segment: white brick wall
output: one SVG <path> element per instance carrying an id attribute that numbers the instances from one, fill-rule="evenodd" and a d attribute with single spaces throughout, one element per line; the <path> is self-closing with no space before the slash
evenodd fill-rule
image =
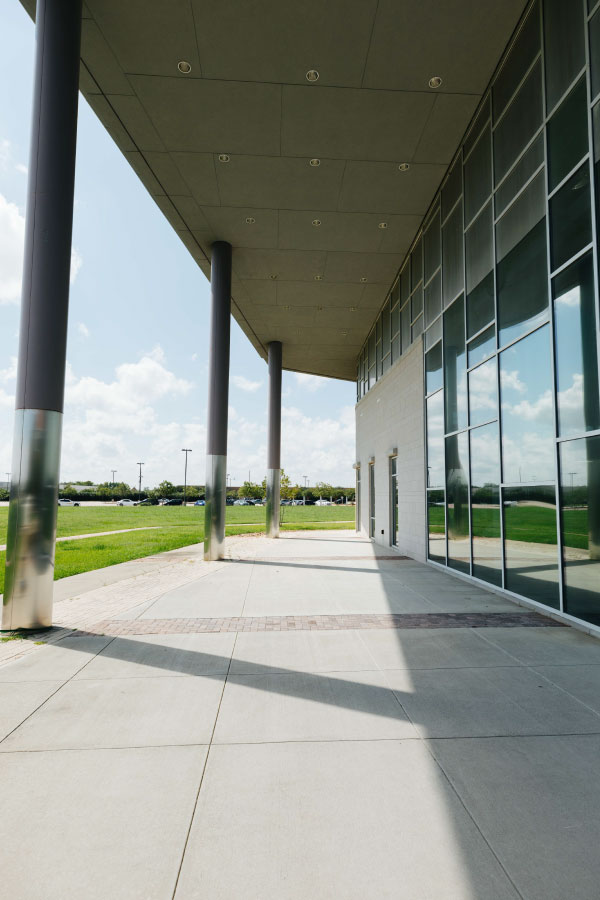
<path id="1" fill-rule="evenodd" d="M 420 337 L 411 348 L 359 402 L 356 407 L 356 461 L 361 464 L 361 530 L 368 535 L 369 519 L 369 458 L 375 458 L 375 541 L 385 547 L 390 548 L 390 453 L 393 448 L 398 448 L 399 522 L 398 551 L 419 560 L 425 560 L 425 514 L 423 356 L 422 341 Z"/>

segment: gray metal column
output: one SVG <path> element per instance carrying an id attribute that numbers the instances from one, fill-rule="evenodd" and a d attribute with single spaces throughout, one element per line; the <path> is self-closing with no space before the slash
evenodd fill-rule
<path id="1" fill-rule="evenodd" d="M 278 340 L 268 344 L 269 392 L 268 434 L 268 455 L 266 513 L 266 532 L 268 537 L 275 538 L 279 537 L 280 525 L 280 470 L 281 432 L 281 396 L 282 374 L 282 344 Z"/>
<path id="2" fill-rule="evenodd" d="M 2 613 L 2 630 L 51 626 L 57 501 L 63 409 L 77 123 L 82 0 L 37 0 L 36 53 L 26 226 L 11 492 L 8 525 L 5 590 Z"/>
<path id="3" fill-rule="evenodd" d="M 231 280 L 232 249 L 229 243 L 217 240 L 212 246 L 211 269 L 211 318 L 208 407 L 205 530 L 204 559 L 209 560 L 221 559 L 223 555 L 225 531 L 226 491 L 226 472 L 230 338 Z"/>

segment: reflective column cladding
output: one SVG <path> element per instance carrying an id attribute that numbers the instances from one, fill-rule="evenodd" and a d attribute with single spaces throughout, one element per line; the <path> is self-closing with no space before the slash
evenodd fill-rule
<path id="1" fill-rule="evenodd" d="M 528 7 L 441 186 L 377 322 L 359 357 L 357 395 L 363 397 L 386 369 L 384 358 L 393 366 L 414 337 L 413 306 L 424 328 L 428 558 L 540 604 L 600 626 L 600 389 L 599 374 L 598 239 L 600 203 L 600 8 L 596 2 L 533 0 Z"/>
<path id="2" fill-rule="evenodd" d="M 51 626 L 56 520 L 65 371 L 79 80 L 81 21 L 81 0 L 38 0 L 36 15 L 36 55 L 24 259 L 11 492 L 8 525 L 5 590 L 2 613 L 2 630 Z"/>
<path id="3" fill-rule="evenodd" d="M 268 344 L 269 390 L 268 441 L 268 453 L 266 487 L 266 532 L 268 537 L 275 538 L 279 537 L 280 521 L 280 488 L 281 422 L 282 351 L 282 342 L 274 341 Z"/>

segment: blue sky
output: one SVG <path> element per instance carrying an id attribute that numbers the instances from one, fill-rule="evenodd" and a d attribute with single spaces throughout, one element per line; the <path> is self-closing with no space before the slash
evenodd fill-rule
<path id="1" fill-rule="evenodd" d="M 61 480 L 109 480 L 112 467 L 118 471 L 117 478 L 132 483 L 136 480 L 136 461 L 145 461 L 144 483 L 150 486 L 163 479 L 183 481 L 183 446 L 191 447 L 189 481 L 203 484 L 206 416 L 209 284 L 84 100 L 80 97 L 68 350 L 68 363 Z M 20 279 L 26 192 L 34 50 L 34 26 L 17 0 L 5 0 L 0 20 L 0 335 L 0 482 L 12 460 L 13 395 L 19 321 Z M 353 485 L 355 384 L 284 372 L 282 463 L 295 482 L 321 480 L 344 485 Z M 267 369 L 236 324 L 232 324 L 229 453 L 228 470 L 237 484 L 252 474 L 252 480 L 262 480 L 266 465 Z"/>

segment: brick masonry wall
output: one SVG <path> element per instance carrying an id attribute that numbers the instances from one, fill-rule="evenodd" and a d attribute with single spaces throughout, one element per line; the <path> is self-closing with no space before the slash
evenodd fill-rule
<path id="1" fill-rule="evenodd" d="M 394 447 L 398 450 L 399 519 L 398 552 L 421 561 L 425 560 L 425 514 L 423 356 L 421 337 L 402 358 L 356 405 L 356 461 L 361 464 L 361 530 L 368 535 L 369 515 L 369 458 L 375 458 L 375 541 L 385 547 L 390 547 L 391 514 L 390 503 L 390 453 Z"/>

